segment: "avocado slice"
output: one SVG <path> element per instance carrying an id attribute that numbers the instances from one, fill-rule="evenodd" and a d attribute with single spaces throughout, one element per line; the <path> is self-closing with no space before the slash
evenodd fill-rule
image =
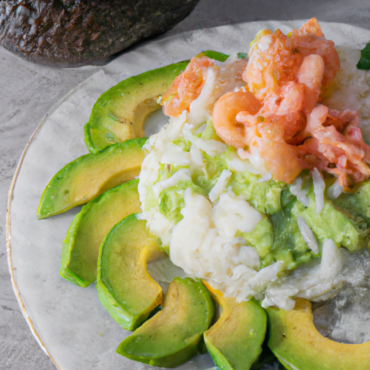
<path id="1" fill-rule="evenodd" d="M 184 61 L 146 72 L 136 76 L 131 77 L 119 83 L 101 95 L 94 105 L 92 111 L 89 121 L 85 124 L 85 142 L 87 147 L 91 153 L 97 153 L 109 145 L 137 137 L 144 137 L 144 122 L 148 115 L 161 107 L 156 101 L 170 86 L 174 80 L 186 67 L 189 61 Z"/>
<path id="2" fill-rule="evenodd" d="M 63 244 L 61 268 L 60 273 L 61 276 L 71 282 L 82 287 L 86 287 L 96 280 L 97 273 L 97 264 L 99 253 L 99 248 L 105 237 L 116 223 L 120 221 L 125 217 L 133 213 L 141 212 L 139 196 L 137 189 L 139 180 L 131 180 L 104 193 L 87 204 L 83 206 L 81 212 L 76 215 L 68 231 Z"/>
<path id="3" fill-rule="evenodd" d="M 149 275 L 146 268 L 147 262 L 167 255 L 157 246 L 157 238 L 149 233 L 144 220 L 138 220 L 135 214 L 131 214 L 115 225 L 104 240 L 100 248 L 98 263 L 97 286 L 99 298 L 112 317 L 116 321 L 125 329 L 134 330 L 146 320 L 152 310 L 162 303 L 162 289 Z"/>
<path id="4" fill-rule="evenodd" d="M 289 311 L 281 310 L 274 308 L 268 307 L 267 312 L 270 325 L 270 331 L 268 345 L 273 352 L 286 369 L 293 370 L 306 370 L 310 369 L 321 370 L 368 370 L 370 362 L 370 342 L 362 344 L 346 344 L 336 342 L 322 336 L 317 330 L 314 325 L 311 304 L 309 301 L 302 299 L 297 299 L 296 304 L 294 309 Z"/>
<path id="5" fill-rule="evenodd" d="M 128 358 L 154 366 L 172 368 L 182 364 L 194 356 L 202 346 L 202 333 L 209 328 L 214 314 L 214 303 L 210 294 L 199 279 L 185 278 L 175 278 L 169 287 L 164 299 L 163 309 L 139 328 L 130 336 L 125 339 L 118 347 L 117 353 Z"/>
<path id="6" fill-rule="evenodd" d="M 94 105 L 92 111 L 89 121 L 86 124 L 84 129 L 86 146 L 91 153 L 97 153 L 109 145 L 116 143 L 125 141 L 132 138 L 144 136 L 144 127 L 145 121 L 148 115 L 162 106 L 157 102 L 158 98 L 166 92 L 174 80 L 188 65 L 189 61 L 183 61 L 137 75 L 122 81 L 101 95 Z M 223 62 L 230 56 L 225 54 L 211 50 L 207 50 L 197 56 L 206 56 L 219 61 Z M 238 56 L 243 59 L 244 53 L 239 53 Z"/>
<path id="7" fill-rule="evenodd" d="M 50 181 L 46 187 L 42 195 L 37 213 L 38 218 L 41 219 L 62 213 L 78 205 L 85 204 L 106 191 L 129 180 L 133 179 L 139 175 L 142 162 L 145 156 L 142 146 L 146 143 L 146 138 L 133 139 L 124 143 L 115 144 L 96 154 L 90 154 L 82 156 L 71 162 L 61 169 Z"/>
<path id="8" fill-rule="evenodd" d="M 222 370 L 249 370 L 253 364 L 259 357 L 262 351 L 262 345 L 265 338 L 267 322 L 267 317 L 265 311 L 256 301 L 252 300 L 245 302 L 237 303 L 235 298 L 230 297 L 226 297 L 219 291 L 214 289 L 205 283 L 205 284 L 215 300 L 222 308 L 222 312 L 221 316 L 213 326 L 204 333 L 204 339 L 208 350 L 217 366 Z"/>

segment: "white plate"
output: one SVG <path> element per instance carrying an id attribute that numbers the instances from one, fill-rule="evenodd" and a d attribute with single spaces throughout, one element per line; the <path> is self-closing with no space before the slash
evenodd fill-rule
<path id="1" fill-rule="evenodd" d="M 44 187 L 55 173 L 66 164 L 87 152 L 83 139 L 83 126 L 88 119 L 93 105 L 100 94 L 124 78 L 171 63 L 187 59 L 206 49 L 211 49 L 227 53 L 246 51 L 256 32 L 263 28 L 280 29 L 285 33 L 302 25 L 303 21 L 283 22 L 272 21 L 248 23 L 196 31 L 148 43 L 116 59 L 73 90 L 47 114 L 29 141 L 15 174 L 10 190 L 7 223 L 7 242 L 9 263 L 14 289 L 23 313 L 36 339 L 58 368 L 64 370 L 82 369 L 127 370 L 152 368 L 146 365 L 131 361 L 115 353 L 117 346 L 130 333 L 125 331 L 112 319 L 99 302 L 94 284 L 84 290 L 60 278 L 59 273 L 62 242 L 69 226 L 78 208 L 46 220 L 38 221 L 36 215 L 37 206 Z M 343 24 L 321 23 L 325 36 L 340 45 L 361 48 L 370 40 L 370 31 Z M 184 365 L 180 369 L 205 369 L 214 365 L 208 355 L 203 355 Z"/>

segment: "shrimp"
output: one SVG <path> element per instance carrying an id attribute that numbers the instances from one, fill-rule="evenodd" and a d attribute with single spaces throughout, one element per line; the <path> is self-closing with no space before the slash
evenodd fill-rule
<path id="1" fill-rule="evenodd" d="M 324 67 L 325 65 L 322 81 L 322 85 L 326 88 L 329 86 L 340 66 L 339 56 L 335 48 L 334 41 L 326 40 L 316 19 L 317 18 L 313 18 L 308 21 L 298 30 L 293 30 L 290 39 L 292 47 L 300 53 L 303 57 L 307 57 L 308 55 L 315 54 L 321 56 L 324 62 Z"/>
<path id="2" fill-rule="evenodd" d="M 308 20 L 300 29 L 299 31 L 300 35 L 311 35 L 321 38 L 325 37 L 321 30 L 321 28 L 316 18 L 311 18 L 313 19 Z M 295 31 L 294 29 L 293 33 Z"/>
<path id="3" fill-rule="evenodd" d="M 322 81 L 323 79 L 325 66 L 323 58 L 319 55 L 315 54 L 307 55 L 303 60 L 302 64 L 299 69 L 297 76 L 298 81 L 306 85 L 310 89 L 318 96 L 319 96 L 321 89 Z"/>
<path id="4" fill-rule="evenodd" d="M 207 57 L 194 57 L 183 72 L 179 75 L 176 78 L 162 98 L 161 104 L 163 105 L 164 114 L 171 116 L 178 116 L 185 110 L 189 110 L 191 102 L 197 98 L 200 94 L 204 85 L 207 74 L 207 68 L 215 64 L 213 60 Z"/>
<path id="5" fill-rule="evenodd" d="M 264 122 L 259 124 L 258 131 L 262 138 L 258 142 L 258 149 L 267 169 L 272 175 L 275 181 L 282 181 L 286 183 L 291 184 L 303 169 L 308 168 L 304 161 L 299 158 L 299 151 L 298 147 L 287 143 L 284 139 L 285 130 L 283 126 L 275 123 L 276 122 Z"/>
<path id="6" fill-rule="evenodd" d="M 356 111 L 346 110 L 342 112 L 334 111 L 323 105 L 318 105 L 308 116 L 306 128 L 303 133 L 308 137 L 313 138 L 308 143 L 304 142 L 300 149 L 304 154 L 313 153 L 320 159 L 322 163 L 317 163 L 317 167 L 334 174 L 338 176 L 341 185 L 345 187 L 349 186 L 348 177 L 349 174 L 355 182 L 362 181 L 370 176 L 370 168 L 365 162 L 370 163 L 370 148 L 365 144 L 359 126 L 359 117 Z M 336 164 L 335 168 L 328 168 L 329 163 Z"/>
<path id="7" fill-rule="evenodd" d="M 293 30 L 291 36 L 284 36 L 279 29 L 273 33 L 264 32 L 260 33 L 251 47 L 249 61 L 243 73 L 243 79 L 248 85 L 249 90 L 261 101 L 261 109 L 253 116 L 249 111 L 237 113 L 236 120 L 245 126 L 244 143 L 248 145 L 253 145 L 257 147 L 265 163 L 266 168 L 270 171 L 275 180 L 291 183 L 303 168 L 311 168 L 311 164 L 315 162 L 325 163 L 325 168 L 330 163 L 339 163 L 336 157 L 326 158 L 323 152 L 323 146 L 319 139 L 311 140 L 309 148 L 300 150 L 301 145 L 307 138 L 305 131 L 307 118 L 310 114 L 320 99 L 320 95 L 323 84 L 328 85 L 339 68 L 339 59 L 333 43 L 325 39 L 317 20 L 313 18 L 303 25 L 300 30 Z"/>
<path id="8" fill-rule="evenodd" d="M 218 135 L 226 144 L 234 146 L 236 148 L 243 148 L 246 146 L 244 125 L 237 122 L 236 119 L 237 114 L 242 111 L 246 111 L 252 115 L 256 114 L 261 108 L 261 103 L 252 93 L 239 91 L 237 92 L 230 92 L 225 94 L 219 98 L 214 107 L 212 117 L 213 121 L 213 125 Z"/>
<path id="9" fill-rule="evenodd" d="M 262 32 L 256 39 L 251 48 L 249 55 L 249 61 L 247 66 L 243 73 L 243 80 L 248 83 L 249 90 L 255 94 L 257 98 L 261 100 L 270 94 L 275 93 L 286 83 L 292 81 L 296 81 L 302 82 L 315 91 L 317 96 L 320 94 L 321 84 L 327 89 L 339 68 L 340 64 L 339 57 L 332 41 L 326 40 L 316 19 L 312 18 L 303 25 L 300 30 L 293 30 L 290 37 L 284 36 L 279 29 L 273 33 Z M 314 80 L 313 86 L 308 86 L 305 82 L 309 83 L 310 78 Z M 313 53 L 316 57 L 310 57 Z"/>
<path id="10" fill-rule="evenodd" d="M 252 47 L 248 63 L 246 68 L 243 73 L 243 79 L 248 85 L 249 90 L 256 95 L 257 98 L 261 100 L 272 93 L 277 93 L 279 88 L 285 83 L 290 81 L 294 81 L 302 60 L 300 53 L 295 53 L 291 45 L 289 38 L 283 34 L 279 29 L 272 34 L 263 33 L 257 40 Z"/>
<path id="11" fill-rule="evenodd" d="M 249 147 L 248 152 L 257 149 L 265 167 L 271 174 L 274 180 L 292 183 L 303 169 L 317 168 L 337 176 L 342 186 L 347 187 L 353 182 L 358 182 L 370 177 L 370 147 L 365 144 L 360 130 L 358 113 L 354 111 L 335 111 L 319 104 L 320 94 L 328 88 L 340 66 L 339 57 L 332 41 L 326 40 L 316 19 L 312 18 L 298 30 L 293 30 L 291 34 L 285 37 L 280 30 L 273 32 L 265 30 L 258 33 L 250 48 L 248 61 L 232 60 L 221 67 L 208 57 L 193 58 L 184 72 L 178 76 L 163 97 L 164 113 L 175 117 L 185 110 L 192 110 L 191 103 L 207 90 L 205 82 L 211 79 L 211 70 L 217 69 L 217 80 L 214 84 L 210 100 L 198 102 L 210 111 L 213 106 L 212 118 L 215 131 L 225 143 L 239 149 Z M 243 81 L 247 84 L 244 91 L 229 92 L 241 88 Z"/>

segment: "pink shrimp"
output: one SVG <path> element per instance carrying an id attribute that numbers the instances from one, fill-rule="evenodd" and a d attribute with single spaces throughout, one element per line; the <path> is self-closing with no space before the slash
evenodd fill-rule
<path id="1" fill-rule="evenodd" d="M 243 75 L 243 79 L 248 85 L 250 91 L 255 94 L 257 98 L 261 100 L 271 93 L 277 93 L 278 89 L 285 83 L 294 80 L 303 57 L 299 53 L 295 53 L 291 45 L 289 38 L 283 34 L 279 29 L 272 34 L 263 34 L 257 40 L 251 51 L 248 63 Z"/>
<path id="2" fill-rule="evenodd" d="M 308 115 L 307 124 L 304 132 L 307 137 L 314 137 L 316 146 L 315 151 L 321 153 L 321 156 L 316 155 L 320 160 L 316 165 L 320 168 L 326 171 L 337 175 L 342 186 L 347 187 L 349 184 L 348 174 L 356 182 L 364 180 L 370 176 L 370 168 L 366 163 L 370 163 L 370 149 L 364 142 L 360 129 L 358 128 L 359 122 L 358 112 L 347 110 L 342 112 L 334 111 L 323 105 L 319 105 Z M 301 153 L 310 153 L 307 149 L 307 145 L 312 146 L 312 141 L 307 144 L 304 142 L 301 149 Z M 333 168 L 327 167 L 329 163 L 335 164 L 337 166 Z"/>
<path id="3" fill-rule="evenodd" d="M 321 56 L 324 62 L 324 71 L 322 81 L 323 86 L 327 89 L 340 67 L 340 63 L 339 56 L 335 48 L 333 41 L 327 40 L 325 38 L 318 23 L 316 18 L 312 18 L 298 30 L 293 30 L 291 38 L 290 37 L 291 45 L 304 57 L 313 54 Z"/>
<path id="4" fill-rule="evenodd" d="M 253 116 L 248 112 L 240 112 L 235 119 L 245 125 L 246 129 L 245 141 L 250 145 L 256 145 L 265 163 L 266 168 L 272 173 L 274 179 L 291 183 L 302 169 L 321 164 L 321 168 L 328 169 L 329 163 L 335 163 L 337 168 L 345 166 L 349 163 L 357 169 L 366 172 L 361 166 L 362 160 L 358 161 L 359 155 L 354 152 L 355 148 L 349 145 L 347 137 L 345 149 L 337 147 L 330 151 L 325 145 L 323 130 L 316 130 L 310 131 L 310 138 L 305 146 L 308 129 L 305 129 L 307 119 L 320 99 L 322 85 L 327 88 L 339 67 L 339 58 L 332 42 L 325 39 L 317 20 L 313 18 L 303 25 L 300 30 L 293 30 L 291 37 L 284 36 L 279 30 L 272 34 L 265 32 L 260 34 L 251 50 L 249 62 L 243 74 L 243 78 L 248 84 L 249 89 L 262 101 L 262 107 L 258 113 Z M 336 130 L 335 124 L 341 124 L 335 119 L 330 128 L 324 128 L 326 133 L 331 132 L 337 140 L 342 139 L 343 134 Z M 363 147 L 362 138 L 357 142 L 357 146 Z M 351 151 L 353 161 L 349 161 L 348 155 Z M 342 152 L 346 151 L 347 157 Z M 308 128 L 311 122 L 309 118 Z"/>
<path id="5" fill-rule="evenodd" d="M 236 115 L 241 111 L 246 111 L 252 115 L 256 114 L 261 108 L 261 104 L 257 98 L 252 93 L 239 91 L 240 92 L 230 92 L 223 95 L 215 104 L 212 115 L 213 125 L 217 133 L 228 145 L 232 145 L 236 148 L 242 148 L 246 146 L 245 137 L 245 130 L 244 125 L 236 121 Z"/>
<path id="6" fill-rule="evenodd" d="M 305 84 L 311 91 L 317 95 L 317 98 L 321 91 L 321 87 L 324 74 L 325 66 L 323 59 L 320 55 L 314 54 L 310 54 L 304 58 L 302 63 L 297 74 L 297 78 L 299 82 Z"/>
<path id="7" fill-rule="evenodd" d="M 192 101 L 196 99 L 200 94 L 204 85 L 208 67 L 214 64 L 213 60 L 207 57 L 194 57 L 183 72 L 179 75 L 176 78 L 165 94 L 163 95 L 161 103 L 163 106 L 164 113 L 169 116 L 179 116 L 184 110 L 188 110 Z"/>

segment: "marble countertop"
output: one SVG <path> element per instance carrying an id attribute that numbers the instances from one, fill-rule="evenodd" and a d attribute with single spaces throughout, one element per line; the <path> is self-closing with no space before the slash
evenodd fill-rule
<path id="1" fill-rule="evenodd" d="M 28 63 L 0 48 L 0 200 L 0 369 L 15 370 L 25 369 L 32 370 L 55 369 L 54 365 L 38 346 L 22 316 L 12 289 L 8 270 L 5 239 L 5 224 L 8 189 L 18 161 L 29 138 L 45 114 L 60 99 L 73 88 L 97 70 L 98 66 L 91 66 L 75 69 L 53 69 Z M 261 20 L 284 20 L 303 19 L 315 16 L 320 20 L 347 23 L 369 29 L 370 7 L 367 0 L 313 0 L 309 1 L 297 0 L 202 0 L 191 15 L 165 35 L 173 35 L 192 30 L 242 22 Z"/>

